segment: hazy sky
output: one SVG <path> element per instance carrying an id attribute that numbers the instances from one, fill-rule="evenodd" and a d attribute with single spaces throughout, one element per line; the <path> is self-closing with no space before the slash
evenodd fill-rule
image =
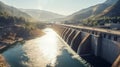
<path id="1" fill-rule="evenodd" d="M 18 8 L 33 9 L 37 9 L 50 11 L 61 14 L 66 15 L 68 15 L 80 10 L 84 8 L 86 8 L 93 5 L 97 5 L 96 4 L 105 2 L 107 0 L 0 0 L 1 1 L 2 1 L 7 4 L 10 5 L 11 5 Z"/>

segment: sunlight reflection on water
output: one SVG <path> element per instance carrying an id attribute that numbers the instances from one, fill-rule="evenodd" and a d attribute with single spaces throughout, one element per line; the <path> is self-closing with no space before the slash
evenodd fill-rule
<path id="1" fill-rule="evenodd" d="M 21 45 L 19 44 L 12 48 L 4 52 L 3 55 L 11 66 L 12 67 L 86 67 L 80 62 L 84 60 L 82 60 L 78 61 L 78 55 L 74 54 L 74 55 L 68 52 L 68 51 L 72 52 L 71 51 L 70 49 L 69 51 L 66 45 L 60 39 L 57 35 L 52 29 L 48 28 L 47 28 L 43 31 L 47 33 L 44 36 L 34 39 L 28 41 L 27 40 L 25 44 Z"/>
<path id="2" fill-rule="evenodd" d="M 56 33 L 51 29 L 46 29 L 45 32 L 47 32 L 46 35 L 40 38 L 34 39 L 26 42 L 23 49 L 25 50 L 26 54 L 26 56 L 30 57 L 29 58 L 29 62 L 27 63 L 29 66 L 30 67 L 39 67 L 37 66 L 45 67 L 47 63 L 48 65 L 48 63 L 52 64 L 53 67 L 56 62 L 56 57 L 59 53 L 58 49 L 58 45 L 55 44 L 57 44 L 57 40 Z M 28 46 L 30 45 L 30 47 L 29 48 L 25 48 L 28 47 Z M 37 46 L 34 46 L 35 45 Z M 38 59 L 35 59 L 36 58 Z M 39 65 L 36 65 L 37 64 Z"/>

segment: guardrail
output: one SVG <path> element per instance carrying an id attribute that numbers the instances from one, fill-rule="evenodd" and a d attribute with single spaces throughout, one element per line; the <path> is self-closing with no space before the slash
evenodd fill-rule
<path id="1" fill-rule="evenodd" d="M 120 42 L 120 31 L 112 30 L 99 28 L 92 27 L 80 26 L 69 25 L 61 24 L 53 24 L 53 25 L 65 27 L 74 29 L 84 31 L 82 32 L 87 32 L 92 34 L 95 35 L 101 35 L 101 37 L 110 39 L 116 41 Z"/>

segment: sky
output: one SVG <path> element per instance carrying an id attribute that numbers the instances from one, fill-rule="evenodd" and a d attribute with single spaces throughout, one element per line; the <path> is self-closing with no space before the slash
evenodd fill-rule
<path id="1" fill-rule="evenodd" d="M 1 1 L 8 5 L 9 5 L 13 6 L 17 8 L 30 9 L 37 9 L 49 11 L 63 15 L 69 15 L 80 10 L 94 5 L 105 2 L 107 0 L 0 0 Z"/>

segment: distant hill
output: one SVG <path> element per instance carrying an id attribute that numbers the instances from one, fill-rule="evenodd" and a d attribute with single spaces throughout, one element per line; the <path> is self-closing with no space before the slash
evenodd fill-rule
<path id="1" fill-rule="evenodd" d="M 32 21 L 33 20 L 31 16 L 25 13 L 14 7 L 10 6 L 7 5 L 0 1 L 0 13 L 6 13 L 10 16 L 14 16 L 20 18 L 21 17 L 25 19 L 26 20 Z"/>
<path id="2" fill-rule="evenodd" d="M 107 16 L 112 17 L 117 16 L 115 17 L 120 16 L 120 0 L 114 5 L 109 7 L 105 10 L 103 11 L 101 16 Z"/>
<path id="3" fill-rule="evenodd" d="M 107 4 L 111 4 L 109 5 L 114 4 L 118 1 L 120 0 L 106 0 L 105 3 Z"/>
<path id="4" fill-rule="evenodd" d="M 64 20 L 68 22 L 69 23 L 75 23 L 73 22 L 78 23 L 84 21 L 82 20 L 86 20 L 86 19 L 95 17 L 103 13 L 103 11 L 104 11 L 109 8 L 113 6 L 115 4 L 117 4 L 115 3 L 119 0 L 108 0 L 104 3 L 103 3 L 93 6 L 89 7 L 74 13 L 71 15 L 67 16 Z"/>
<path id="5" fill-rule="evenodd" d="M 22 11 L 28 14 L 37 20 L 42 21 L 49 21 L 59 18 L 63 18 L 65 16 L 61 15 L 51 12 L 42 10 L 34 9 L 19 9 Z"/>
<path id="6" fill-rule="evenodd" d="M 99 14 L 109 6 L 108 4 L 100 4 L 93 6 L 79 11 L 69 16 L 67 16 L 71 19 L 79 20 L 77 19 L 81 20 L 79 19 L 85 19 L 92 16 Z"/>
<path id="7" fill-rule="evenodd" d="M 98 14 L 93 17 L 88 18 L 84 21 L 87 21 L 87 23 L 94 23 L 102 25 L 110 23 L 116 23 L 120 24 L 120 8 L 119 4 L 120 6 L 120 1 L 116 1 L 118 2 L 108 7 L 103 11 L 99 14 Z"/>
<path id="8" fill-rule="evenodd" d="M 10 46 L 7 44 L 12 44 L 16 42 L 17 41 L 31 38 L 37 36 L 35 35 L 40 35 L 38 34 L 42 35 L 43 33 L 42 31 L 38 29 L 37 24 L 33 23 L 29 23 L 32 22 L 36 21 L 29 15 L 25 13 L 14 7 L 10 6 L 9 6 L 5 4 L 0 1 L 0 44 L 3 44 L 4 47 L 4 45 L 6 46 Z M 40 26 L 39 24 L 38 26 Z M 6 44 L 8 45 L 5 45 Z"/>

